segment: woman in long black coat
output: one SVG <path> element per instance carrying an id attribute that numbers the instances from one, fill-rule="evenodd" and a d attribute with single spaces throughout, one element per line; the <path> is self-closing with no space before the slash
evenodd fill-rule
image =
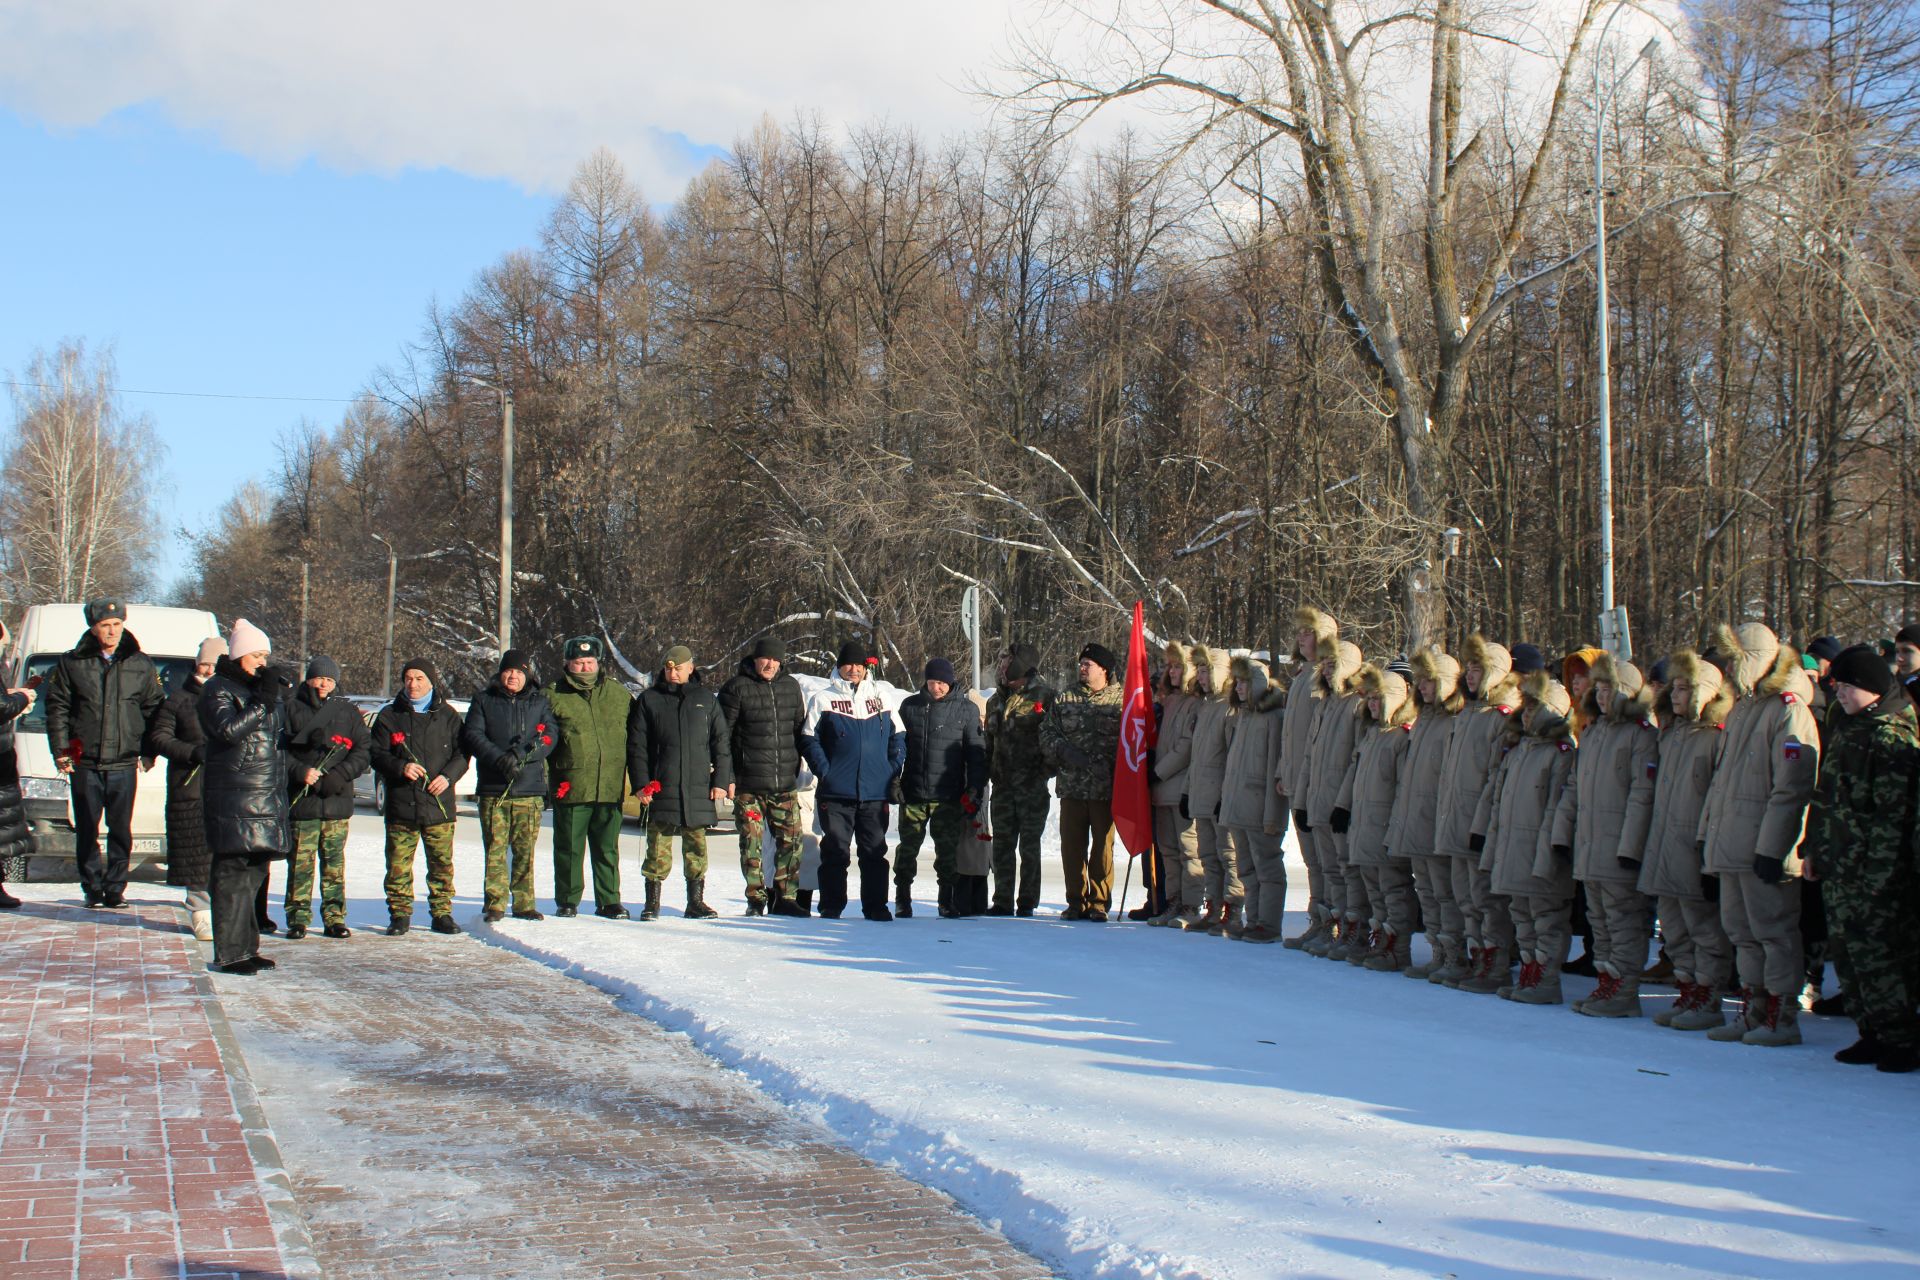
<path id="1" fill-rule="evenodd" d="M 198 702 L 206 681 L 213 676 L 216 661 L 227 653 L 225 641 L 216 636 L 201 643 L 194 673 L 163 702 L 146 734 L 144 754 L 168 761 L 165 815 L 167 834 L 167 884 L 183 889 L 195 938 L 202 941 L 212 940 L 210 890 L 211 855 L 205 837 L 202 809 L 202 778 L 207 751 L 206 736 L 198 717 Z"/>
<path id="2" fill-rule="evenodd" d="M 268 637 L 243 619 L 236 623 L 228 646 L 240 655 L 220 658 L 200 697 L 197 713 L 208 740 L 202 780 L 205 834 L 212 856 L 210 883 L 216 969 L 246 976 L 274 966 L 272 961 L 258 955 L 259 931 L 254 912 L 254 900 L 271 861 L 290 856 L 292 840 L 287 784 L 288 761 L 285 700 L 296 685 L 291 673 L 270 667 Z"/>
<path id="3" fill-rule="evenodd" d="M 19 908 L 21 900 L 7 893 L 3 881 L 7 859 L 29 857 L 35 851 L 35 842 L 25 811 L 23 794 L 20 785 L 15 747 L 15 721 L 32 707 L 36 696 L 30 688 L 0 692 L 0 909 Z M 8 634 L 4 624 L 0 624 L 0 650 L 5 650 Z"/>

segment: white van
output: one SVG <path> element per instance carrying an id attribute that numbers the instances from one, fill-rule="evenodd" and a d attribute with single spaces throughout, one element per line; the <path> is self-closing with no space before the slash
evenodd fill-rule
<path id="1" fill-rule="evenodd" d="M 16 724 L 16 748 L 27 817 L 37 840 L 37 852 L 26 868 L 7 867 L 6 878 L 70 881 L 77 878 L 69 786 L 54 764 L 46 732 L 46 706 L 42 698 Z M 201 642 L 220 633 L 210 611 L 129 604 L 126 626 L 159 670 L 166 692 L 171 695 L 192 673 Z M 87 630 L 83 604 L 31 605 L 13 635 L 13 646 L 0 660 L 7 687 L 39 686 L 59 658 L 74 647 Z M 139 774 L 133 815 L 131 864 L 135 878 L 156 879 L 166 856 L 165 819 L 166 763 Z"/>

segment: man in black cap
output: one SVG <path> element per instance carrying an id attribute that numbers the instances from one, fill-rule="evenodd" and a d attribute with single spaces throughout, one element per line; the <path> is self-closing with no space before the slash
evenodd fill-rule
<path id="1" fill-rule="evenodd" d="M 969 813 L 977 812 L 987 784 L 985 752 L 979 713 L 972 702 L 955 691 L 958 678 L 951 661 L 936 656 L 925 664 L 923 689 L 903 701 L 898 714 L 905 728 L 905 767 L 900 781 L 903 799 L 895 855 L 896 915 L 910 917 L 918 853 L 930 828 L 933 835 L 939 916 L 958 915 L 954 898 L 959 852 Z"/>
<path id="2" fill-rule="evenodd" d="M 78 872 L 88 907 L 121 908 L 131 863 L 131 821 L 144 736 L 166 697 L 157 669 L 126 625 L 127 609 L 121 600 L 95 600 L 84 607 L 88 630 L 53 666 L 44 689 L 48 738 L 56 765 L 69 780 Z M 108 833 L 107 858 L 101 859 L 99 830 L 104 815 Z"/>
<path id="3" fill-rule="evenodd" d="M 993 896 L 988 915 L 1031 917 L 1039 901 L 1042 876 L 1041 844 L 1051 802 L 1047 784 L 1051 771 L 1040 745 L 1040 726 L 1046 710 L 1054 700 L 1053 692 L 1038 679 L 1038 650 L 1031 644 L 1015 643 L 1002 652 L 997 669 L 998 684 L 986 707 L 985 746 L 991 783 L 991 824 L 993 832 Z"/>
<path id="4" fill-rule="evenodd" d="M 1542 650 L 1533 644 L 1522 642 L 1512 646 L 1510 650 L 1512 661 L 1511 671 L 1514 676 L 1519 677 L 1546 669 L 1546 659 Z"/>
<path id="5" fill-rule="evenodd" d="M 470 763 L 460 743 L 463 719 L 444 699 L 437 686 L 437 672 L 427 659 L 414 659 L 402 666 L 400 694 L 376 715 L 372 726 L 371 763 L 384 781 L 387 871 L 384 888 L 390 915 L 389 936 L 402 935 L 409 931 L 415 898 L 414 859 L 416 847 L 425 848 L 431 927 L 438 934 L 460 933 L 451 913 L 454 893 L 453 836 L 457 802 L 453 787 Z"/>
<path id="6" fill-rule="evenodd" d="M 869 676 L 876 659 L 864 642 L 852 639 L 841 646 L 834 679 L 809 697 L 802 750 L 817 780 L 816 797 L 823 833 L 819 871 L 820 915 L 838 919 L 847 902 L 847 872 L 851 849 L 857 844 L 863 916 L 870 921 L 890 921 L 894 918 L 887 904 L 886 836 L 889 789 L 904 767 L 904 729 L 897 713 L 891 710 Z"/>
<path id="7" fill-rule="evenodd" d="M 355 804 L 354 781 L 370 769 L 370 743 L 367 723 L 347 699 L 333 697 L 341 672 L 332 658 L 318 654 L 309 661 L 303 685 L 287 703 L 290 810 L 294 844 L 283 905 L 289 941 L 305 937 L 309 929 L 317 863 L 324 936 L 339 939 L 351 936 L 346 919 L 344 851 Z"/>
<path id="8" fill-rule="evenodd" d="M 1096 641 L 1084 646 L 1078 661 L 1079 686 L 1058 696 L 1041 719 L 1040 742 L 1048 763 L 1056 773 L 1056 790 L 1061 802 L 1061 845 L 1067 904 L 1061 919 L 1105 922 L 1111 906 L 1112 852 L 1112 783 L 1125 692 L 1116 679 L 1120 664 L 1111 650 Z"/>
<path id="9" fill-rule="evenodd" d="M 748 900 L 745 914 L 809 915 L 798 899 L 798 878 L 805 844 L 797 787 L 806 715 L 804 689 L 784 670 L 785 648 L 777 638 L 763 635 L 718 695 L 727 724 L 734 769 L 734 815 Z M 777 848 L 771 888 L 763 883 L 762 850 L 769 831 Z"/>
<path id="10" fill-rule="evenodd" d="M 600 669 L 605 647 L 597 636 L 579 635 L 563 643 L 564 673 L 547 694 L 559 730 L 547 772 L 553 811 L 554 893 L 558 917 L 574 917 L 584 888 L 585 863 L 591 846 L 591 873 L 597 915 L 611 919 L 630 918 L 620 900 L 621 888 L 618 848 L 623 802 L 627 794 L 627 736 L 634 699 L 625 686 Z"/>
<path id="11" fill-rule="evenodd" d="M 1893 647 L 1892 670 L 1911 700 L 1920 706 L 1920 623 L 1909 623 L 1896 633 Z"/>
<path id="12" fill-rule="evenodd" d="M 537 908 L 534 884 L 534 858 L 547 787 L 545 763 L 553 751 L 558 732 L 547 696 L 535 675 L 529 655 L 515 648 L 503 653 L 495 679 L 471 701 L 462 729 L 461 742 L 477 769 L 475 790 L 484 845 L 483 921 L 501 921 L 510 905 L 515 919 L 536 920 L 544 918 Z"/>

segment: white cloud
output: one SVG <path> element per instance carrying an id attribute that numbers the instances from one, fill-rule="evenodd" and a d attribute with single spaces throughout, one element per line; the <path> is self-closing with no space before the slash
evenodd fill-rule
<path id="1" fill-rule="evenodd" d="M 0 0 L 0 103 L 60 127 L 84 127 L 128 106 L 156 105 L 178 126 L 208 130 L 227 146 L 265 163 L 293 163 L 310 156 L 346 171 L 444 167 L 546 190 L 561 187 L 586 153 L 603 144 L 622 157 L 652 199 L 671 199 L 697 168 L 673 134 L 703 146 L 728 146 L 767 113 L 784 122 L 807 110 L 841 125 L 886 117 L 935 137 L 978 129 L 987 109 L 964 90 L 972 74 L 991 66 L 1022 0 L 740 0 L 726 3 L 643 0 L 553 0 L 545 5 L 486 0 L 339 0 L 324 6 L 238 0 Z"/>

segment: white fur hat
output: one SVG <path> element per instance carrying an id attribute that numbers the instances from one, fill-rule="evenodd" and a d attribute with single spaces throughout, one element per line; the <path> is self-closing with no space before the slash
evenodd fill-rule
<path id="1" fill-rule="evenodd" d="M 237 620 L 231 630 L 228 643 L 229 651 L 236 658 L 258 653 L 271 651 L 271 642 L 266 633 L 247 620 L 243 618 Z"/>

